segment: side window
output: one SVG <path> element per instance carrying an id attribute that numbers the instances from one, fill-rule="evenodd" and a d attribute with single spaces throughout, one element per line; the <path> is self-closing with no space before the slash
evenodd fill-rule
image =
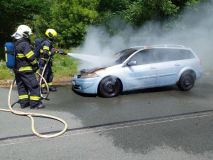
<path id="1" fill-rule="evenodd" d="M 136 65 L 140 65 L 154 63 L 155 61 L 154 57 L 153 56 L 153 50 L 151 49 L 146 49 L 148 50 L 144 50 L 139 52 L 132 57 L 130 61 L 136 61 Z"/>
<path id="2" fill-rule="evenodd" d="M 156 59 L 156 62 L 164 62 L 172 60 L 171 59 L 170 55 L 169 54 L 168 50 L 162 49 L 158 49 L 155 53 L 154 51 L 154 55 Z"/>
<path id="3" fill-rule="evenodd" d="M 172 61 L 179 60 L 190 59 L 194 57 L 194 56 L 189 50 L 181 49 L 158 49 L 158 52 L 155 52 L 154 55 L 157 61 L 157 62 L 161 62 Z"/>

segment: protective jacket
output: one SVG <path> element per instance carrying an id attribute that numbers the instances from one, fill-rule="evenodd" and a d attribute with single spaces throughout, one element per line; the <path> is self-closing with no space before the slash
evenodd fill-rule
<path id="1" fill-rule="evenodd" d="M 35 55 L 30 45 L 30 41 L 29 40 L 25 38 L 21 38 L 15 42 L 15 51 L 16 57 L 15 62 L 16 60 L 15 69 L 16 71 L 20 72 L 33 71 L 34 69 L 38 69 L 38 63 L 36 59 Z"/>
<path id="2" fill-rule="evenodd" d="M 42 61 L 47 62 L 49 59 L 51 62 L 53 55 L 53 50 L 52 52 L 53 47 L 52 42 L 49 40 L 47 39 L 43 41 L 41 45 L 42 47 L 40 51 L 40 57 Z"/>
<path id="3" fill-rule="evenodd" d="M 45 65 L 47 65 L 45 70 L 44 73 L 44 77 L 47 82 L 50 88 L 52 85 L 53 77 L 52 64 L 52 60 L 54 52 L 53 43 L 48 39 L 46 39 L 42 42 L 41 47 L 42 45 L 40 52 L 40 58 L 39 63 L 40 71 L 42 74 Z M 46 87 L 45 86 L 44 82 L 42 82 L 42 88 Z"/>

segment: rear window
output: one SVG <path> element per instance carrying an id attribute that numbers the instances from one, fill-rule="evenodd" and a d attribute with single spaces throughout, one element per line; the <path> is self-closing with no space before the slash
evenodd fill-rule
<path id="1" fill-rule="evenodd" d="M 134 55 L 131 59 L 131 61 L 136 61 L 137 65 L 140 65 L 154 63 L 164 62 L 171 61 L 175 61 L 179 60 L 190 59 L 194 58 L 194 57 L 193 53 L 189 50 L 183 49 L 178 49 L 160 48 L 157 48 L 153 49 L 146 49 L 141 51 Z"/>
<path id="2" fill-rule="evenodd" d="M 190 59 L 194 58 L 194 57 L 193 53 L 189 50 L 181 49 L 153 49 L 153 54 L 156 60 L 156 62 L 174 61 L 179 60 Z"/>

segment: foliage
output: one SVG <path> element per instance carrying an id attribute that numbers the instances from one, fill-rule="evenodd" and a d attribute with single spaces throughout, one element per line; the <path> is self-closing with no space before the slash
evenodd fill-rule
<path id="1" fill-rule="evenodd" d="M 170 0 L 162 0 L 161 4 L 154 0 L 139 0 L 134 3 L 130 5 L 128 9 L 126 10 L 124 16 L 126 20 L 135 25 L 139 26 L 145 22 L 149 20 L 156 20 L 160 19 L 162 20 L 166 18 L 168 16 L 175 16 L 179 8 L 180 7 L 175 6 Z"/>
<path id="2" fill-rule="evenodd" d="M 110 1 L 100 0 L 99 7 L 98 9 L 101 14 L 101 17 L 99 17 L 100 22 L 105 22 L 111 20 L 115 15 L 119 16 L 123 19 L 128 23 L 132 24 L 134 26 L 140 26 L 147 21 L 152 20 L 158 20 L 163 21 L 169 19 L 167 18 L 176 17 L 183 9 L 185 5 L 190 6 L 195 4 L 199 2 L 199 0 L 161 0 L 160 2 L 156 0 L 123 0 L 119 1 L 113 0 Z"/>
<path id="3" fill-rule="evenodd" d="M 6 66 L 3 61 L 1 65 L 1 61 L 0 63 L 0 80 L 10 79 L 14 76 L 13 75 L 10 71 Z"/>
<path id="4" fill-rule="evenodd" d="M 30 19 L 32 20 L 32 17 L 37 14 L 37 15 L 42 14 L 44 13 L 47 2 L 46 2 L 42 0 L 1 0 L 1 4 L 0 9 L 1 12 L 0 17 L 1 24 L 5 24 L 0 26 L 0 32 L 1 36 L 8 37 L 14 32 L 16 27 L 20 24 L 24 22 L 25 20 Z M 39 11 L 38 9 L 39 7 Z"/>
<path id="5" fill-rule="evenodd" d="M 58 38 L 60 45 L 61 43 L 63 48 L 64 47 L 68 48 L 72 46 L 78 46 L 82 41 L 86 33 L 87 25 L 92 24 L 94 23 L 98 15 L 96 8 L 98 0 L 71 0 L 73 1 L 67 0 L 55 0 L 57 1 L 52 1 L 52 4 L 50 10 L 51 15 L 48 15 L 42 18 L 40 17 L 42 16 L 34 17 L 35 21 L 33 25 L 40 31 L 40 36 L 43 32 L 44 34 L 44 29 L 48 28 L 52 28 L 56 29 L 58 33 L 60 33 Z M 42 26 L 41 24 L 43 24 L 43 28 Z"/>
<path id="6" fill-rule="evenodd" d="M 133 26 L 134 27 L 139 27 L 141 26 L 148 21 L 157 21 L 161 23 L 162 25 L 166 20 L 168 23 L 168 20 L 172 22 L 173 20 L 177 18 L 186 6 L 189 7 L 193 6 L 199 2 L 201 1 L 199 0 L 163 0 L 159 1 L 155 0 L 122 0 L 118 1 L 114 0 L 100 0 L 98 7 L 99 16 L 97 22 L 104 25 L 107 29 L 109 33 L 114 34 L 115 34 L 121 30 L 123 25 L 121 24 L 129 24 Z"/>

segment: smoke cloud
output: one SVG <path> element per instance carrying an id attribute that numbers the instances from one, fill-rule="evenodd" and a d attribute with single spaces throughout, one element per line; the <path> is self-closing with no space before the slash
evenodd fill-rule
<path id="1" fill-rule="evenodd" d="M 104 64 L 105 58 L 110 58 L 112 54 L 120 50 L 125 49 L 129 47 L 136 46 L 150 45 L 161 44 L 174 44 L 183 45 L 192 48 L 197 54 L 200 58 L 205 71 L 212 71 L 211 62 L 213 58 L 213 17 L 212 19 L 213 11 L 213 1 L 210 2 L 202 3 L 197 6 L 193 9 L 185 9 L 180 18 L 172 22 L 167 22 L 163 24 L 160 22 L 154 22 L 152 21 L 148 22 L 139 29 L 135 29 L 127 24 L 121 26 L 120 21 L 114 21 L 112 25 L 117 25 L 117 28 L 122 28 L 116 35 L 110 36 L 107 32 L 104 27 L 98 27 L 90 26 L 88 29 L 87 35 L 83 44 L 78 48 L 74 51 L 85 54 L 96 56 L 100 59 L 94 61 L 91 57 L 90 61 L 84 62 L 82 61 L 79 66 L 79 69 L 92 67 L 96 66 L 100 66 L 100 61 L 103 66 Z"/>

